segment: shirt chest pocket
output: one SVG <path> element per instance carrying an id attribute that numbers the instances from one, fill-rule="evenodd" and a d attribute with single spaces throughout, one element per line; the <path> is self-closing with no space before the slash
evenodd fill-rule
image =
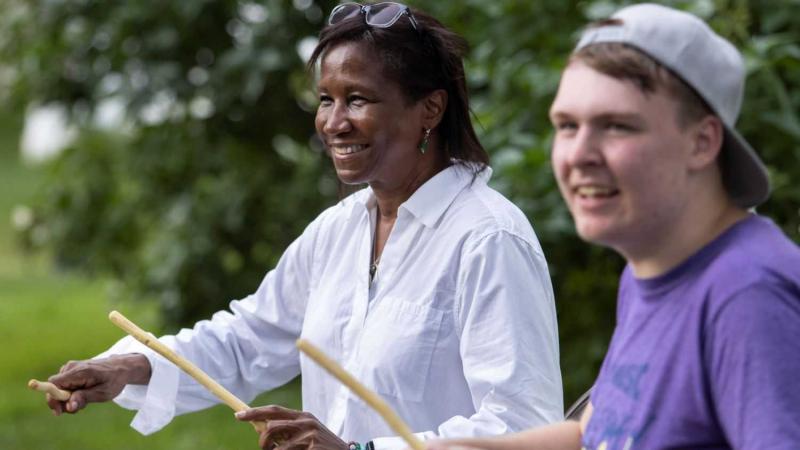
<path id="1" fill-rule="evenodd" d="M 381 394 L 409 401 L 422 401 L 434 352 L 436 348 L 442 326 L 444 311 L 425 305 L 414 304 L 397 298 L 384 298 L 370 313 L 362 335 L 359 340 L 358 358 L 361 369 L 361 378 Z"/>

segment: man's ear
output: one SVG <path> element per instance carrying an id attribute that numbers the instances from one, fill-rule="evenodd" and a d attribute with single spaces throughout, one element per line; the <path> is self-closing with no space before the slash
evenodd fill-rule
<path id="1" fill-rule="evenodd" d="M 445 110 L 446 110 L 448 99 L 448 93 L 443 89 L 437 89 L 422 100 L 423 114 L 423 124 L 425 128 L 431 129 L 436 128 L 442 119 Z"/>
<path id="2" fill-rule="evenodd" d="M 693 146 L 690 158 L 690 167 L 696 170 L 700 170 L 710 165 L 715 163 L 721 151 L 724 138 L 724 127 L 721 121 L 717 116 L 712 115 L 708 115 L 694 125 L 690 125 L 691 129 Z"/>

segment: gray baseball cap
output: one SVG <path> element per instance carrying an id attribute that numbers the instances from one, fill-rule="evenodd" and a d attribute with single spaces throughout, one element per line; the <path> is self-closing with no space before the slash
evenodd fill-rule
<path id="1" fill-rule="evenodd" d="M 724 183 L 729 195 L 736 204 L 744 208 L 754 207 L 766 200 L 769 194 L 769 182 L 766 168 L 754 150 L 736 130 L 734 126 L 740 111 L 744 89 L 745 73 L 742 57 L 738 50 L 729 42 L 715 33 L 705 22 L 692 14 L 659 5 L 646 3 L 625 7 L 611 16 L 622 23 L 587 28 L 584 32 L 574 51 L 596 43 L 613 42 L 623 43 L 638 49 L 669 69 L 695 90 L 707 103 L 724 124 L 725 134 L 720 158 Z"/>

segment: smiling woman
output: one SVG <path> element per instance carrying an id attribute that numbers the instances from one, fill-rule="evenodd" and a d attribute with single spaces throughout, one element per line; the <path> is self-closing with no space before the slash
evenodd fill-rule
<path id="1" fill-rule="evenodd" d="M 303 412 L 276 406 L 257 407 L 237 416 L 240 420 L 268 421 L 267 431 L 259 436 L 261 447 L 358 448 L 361 442 L 375 448 L 402 448 L 406 445 L 353 394 L 300 354 L 293 344 L 299 336 L 315 344 L 377 393 L 423 438 L 499 434 L 561 419 L 563 411 L 554 301 L 546 263 L 534 231 L 520 210 L 486 184 L 491 174 L 487 156 L 470 123 L 462 57 L 466 43 L 428 14 L 391 2 L 370 5 L 344 4 L 333 11 L 310 61 L 312 69 L 319 62 L 319 106 L 314 123 L 342 183 L 368 185 L 322 213 L 288 249 L 252 295 L 175 336 L 160 339 L 245 401 L 302 373 Z M 51 382 L 74 393 L 67 402 L 49 402 L 56 413 L 79 411 L 87 402 L 110 400 L 139 411 L 133 425 L 144 433 L 155 431 L 179 414 L 207 407 L 216 402 L 203 389 L 134 341 L 123 339 L 97 360 L 68 364 Z"/>
<path id="2" fill-rule="evenodd" d="M 445 107 L 446 94 L 439 89 L 423 101 L 409 102 L 397 84 L 383 76 L 379 56 L 364 43 L 341 43 L 326 54 L 322 61 L 319 85 L 320 103 L 316 118 L 316 128 L 331 156 L 339 178 L 347 184 L 369 183 L 373 189 L 394 190 L 412 190 L 446 166 L 440 152 L 432 151 L 426 155 L 418 150 L 426 131 L 435 128 Z M 416 186 L 405 181 L 413 178 L 419 180 Z"/>

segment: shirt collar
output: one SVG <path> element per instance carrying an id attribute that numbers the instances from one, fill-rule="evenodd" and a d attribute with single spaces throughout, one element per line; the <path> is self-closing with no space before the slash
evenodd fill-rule
<path id="1" fill-rule="evenodd" d="M 406 210 L 428 227 L 433 227 L 451 204 L 459 193 L 473 181 L 473 173 L 470 167 L 458 164 L 453 164 L 440 172 L 426 182 L 412 194 L 410 198 L 399 207 Z M 476 183 L 486 184 L 491 176 L 492 170 L 487 166 L 484 170 L 476 175 L 474 181 Z"/>
<path id="2" fill-rule="evenodd" d="M 468 167 L 461 164 L 453 164 L 440 172 L 427 181 L 419 188 L 400 206 L 400 210 L 406 210 L 426 226 L 432 228 L 461 191 L 473 181 L 472 166 Z M 371 211 L 376 207 L 377 201 L 371 186 L 355 193 L 344 201 L 352 200 L 351 208 L 351 217 L 361 214 L 364 210 Z M 486 166 L 484 170 L 478 173 L 474 179 L 475 183 L 486 184 L 492 175 L 492 167 Z"/>

